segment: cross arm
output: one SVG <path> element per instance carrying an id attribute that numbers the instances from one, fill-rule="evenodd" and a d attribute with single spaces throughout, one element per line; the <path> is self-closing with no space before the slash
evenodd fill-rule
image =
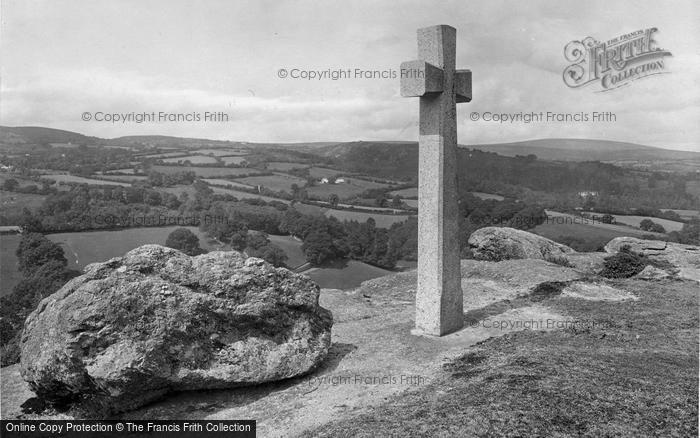
<path id="1" fill-rule="evenodd" d="M 403 62 L 401 65 L 401 96 L 406 97 L 419 97 L 431 93 L 443 92 L 443 71 L 439 68 L 421 60 Z"/>
<path id="2" fill-rule="evenodd" d="M 457 103 L 470 102 L 472 99 L 472 76 L 470 70 L 456 70 L 455 75 L 455 89 L 456 101 Z"/>

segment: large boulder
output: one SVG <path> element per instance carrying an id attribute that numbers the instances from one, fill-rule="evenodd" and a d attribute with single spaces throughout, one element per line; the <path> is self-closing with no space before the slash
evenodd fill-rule
<path id="1" fill-rule="evenodd" d="M 575 253 L 574 249 L 529 232 L 507 227 L 485 227 L 474 231 L 468 241 L 475 258 L 482 260 L 497 261 L 511 259 L 540 259 L 552 261 L 565 258 L 566 255 Z"/>
<path id="2" fill-rule="evenodd" d="M 327 355 L 331 342 L 332 314 L 318 305 L 319 287 L 307 277 L 234 252 L 217 252 L 191 257 L 176 250 L 156 245 L 145 245 L 117 258 L 87 266 L 84 274 L 72 280 L 57 292 L 44 299 L 27 319 L 21 342 L 21 375 L 39 397 L 52 403 L 68 403 L 87 412 L 113 413 L 134 409 L 173 391 L 238 387 L 289 378 L 306 373 L 318 365 Z"/>
<path id="3" fill-rule="evenodd" d="M 646 255 L 652 260 L 656 261 L 664 265 L 669 265 L 670 271 L 679 277 L 693 280 L 700 281 L 700 247 L 693 245 L 688 245 L 662 241 L 650 240 L 646 240 L 630 237 L 618 237 L 610 241 L 604 248 L 607 253 L 613 254 L 619 252 L 622 247 L 629 246 L 630 250 L 634 252 Z"/>

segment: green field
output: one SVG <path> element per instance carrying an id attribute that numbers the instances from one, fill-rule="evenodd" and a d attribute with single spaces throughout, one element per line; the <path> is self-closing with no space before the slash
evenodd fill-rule
<path id="1" fill-rule="evenodd" d="M 306 263 L 306 258 L 301 248 L 302 242 L 299 240 L 291 236 L 268 235 L 268 239 L 274 244 L 284 250 L 288 257 L 287 265 L 291 270 Z"/>
<path id="2" fill-rule="evenodd" d="M 674 231 L 680 231 L 684 224 L 680 222 L 660 218 L 644 216 L 626 215 L 613 215 L 617 223 L 629 225 L 638 228 L 642 220 L 648 219 L 658 224 L 662 225 L 667 232 Z"/>
<path id="3" fill-rule="evenodd" d="M 242 163 L 247 160 L 247 156 L 227 156 L 225 157 L 220 157 L 221 161 L 223 161 L 225 165 L 229 165 L 233 164 L 238 165 Z"/>
<path id="4" fill-rule="evenodd" d="M 4 191 L 0 190 L 0 214 L 7 217 L 11 217 L 20 215 L 25 207 L 31 210 L 40 207 L 46 198 L 46 195 L 28 194 Z"/>
<path id="5" fill-rule="evenodd" d="M 87 264 L 106 260 L 123 255 L 130 250 L 145 244 L 154 243 L 164 245 L 168 236 L 177 226 L 165 227 L 138 228 L 115 231 L 98 231 L 52 234 L 46 235 L 49 239 L 61 245 L 70 267 L 74 269 L 81 269 Z M 17 261 L 15 254 L 21 235 L 0 235 L 0 254 L 2 281 L 0 285 L 0 296 L 11 292 L 13 287 L 21 278 L 16 266 Z M 215 250 L 220 248 L 216 242 L 211 241 L 196 227 L 186 227 L 196 234 L 200 239 L 200 245 L 207 250 Z"/>
<path id="6" fill-rule="evenodd" d="M 229 186 L 249 189 L 254 187 L 247 184 L 244 184 L 236 181 L 223 179 L 209 178 L 205 178 L 202 180 L 211 185 Z"/>
<path id="7" fill-rule="evenodd" d="M 690 194 L 698 198 L 700 198 L 700 181 L 688 181 L 686 184 L 686 193 Z"/>
<path id="8" fill-rule="evenodd" d="M 192 156 L 177 157 L 169 158 L 161 160 L 166 163 L 184 163 L 186 160 L 193 164 L 215 164 L 219 162 L 216 159 L 210 156 L 198 155 L 190 155 Z"/>
<path id="9" fill-rule="evenodd" d="M 337 170 L 328 168 L 318 167 L 310 167 L 309 170 L 309 176 L 316 178 L 331 177 L 339 175 L 341 176 L 345 173 L 341 170 Z"/>
<path id="10" fill-rule="evenodd" d="M 232 149 L 198 149 L 191 152 L 198 154 L 205 155 L 210 155 L 218 157 L 227 156 L 234 156 L 247 155 L 251 152 L 246 150 Z"/>
<path id="11" fill-rule="evenodd" d="M 51 240 L 60 244 L 71 268 L 80 270 L 88 264 L 107 260 L 124 255 L 127 252 L 142 245 L 152 243 L 164 245 L 168 235 L 178 226 L 164 227 L 138 228 L 115 231 L 99 231 L 51 234 L 46 236 Z M 391 272 L 356 261 L 347 261 L 333 266 L 315 269 L 309 275 L 323 287 L 344 289 L 357 286 L 362 281 L 384 275 Z M 22 277 L 17 269 L 15 252 L 20 241 L 21 235 L 0 235 L 0 275 L 2 279 L 0 286 L 0 295 L 8 294 Z M 307 262 L 301 248 L 301 241 L 290 236 L 268 235 L 270 241 L 284 250 L 288 257 L 287 265 L 293 269 Z M 184 227 L 189 229 L 199 237 L 201 246 L 209 251 L 226 249 L 207 237 L 196 227 Z"/>
<path id="12" fill-rule="evenodd" d="M 346 182 L 338 184 L 317 184 L 306 189 L 309 195 L 326 199 L 332 194 L 338 195 L 341 200 L 355 197 L 361 194 L 366 190 L 371 189 L 383 188 L 390 187 L 386 184 L 378 183 L 362 180 L 355 178 L 346 178 Z"/>
<path id="13" fill-rule="evenodd" d="M 557 223 L 552 221 L 539 225 L 529 231 L 555 241 L 568 244 L 565 239 L 570 238 L 582 239 L 585 242 L 584 247 L 574 248 L 580 251 L 595 251 L 601 248 L 611 240 L 617 237 L 626 236 L 641 238 L 643 234 L 652 234 L 629 228 L 618 226 L 603 227 L 608 224 L 597 224 L 593 225 L 589 224 L 571 223 Z"/>
<path id="14" fill-rule="evenodd" d="M 122 186 L 127 187 L 132 185 L 128 183 L 124 183 L 113 181 L 109 181 L 87 178 L 73 175 L 59 174 L 50 174 L 48 175 L 43 175 L 41 179 L 48 179 L 56 181 L 58 183 L 74 183 L 94 185 L 107 185 Z"/>
<path id="15" fill-rule="evenodd" d="M 358 287 L 364 281 L 390 274 L 393 272 L 354 260 L 344 260 L 336 263 L 332 266 L 320 268 L 314 268 L 303 273 L 308 276 L 323 288 L 344 289 L 350 289 Z"/>
<path id="16" fill-rule="evenodd" d="M 689 219 L 696 218 L 700 217 L 700 211 L 696 210 L 686 210 L 674 209 L 670 211 L 674 211 L 676 213 L 684 219 Z"/>
<path id="17" fill-rule="evenodd" d="M 279 174 L 272 174 L 274 175 L 262 176 L 256 176 L 241 178 L 237 181 L 253 186 L 257 186 L 259 185 L 274 191 L 285 191 L 291 193 L 291 186 L 294 184 L 302 188 L 307 180 L 289 175 Z"/>
<path id="18" fill-rule="evenodd" d="M 106 175 L 114 173 L 125 174 L 133 174 L 135 173 L 133 168 L 126 168 L 122 169 L 119 169 L 108 171 L 104 173 Z M 99 172 L 98 172 L 96 173 L 101 173 Z"/>
<path id="19" fill-rule="evenodd" d="M 393 223 L 402 222 L 412 216 L 406 215 L 385 215 L 373 213 L 358 212 L 354 211 L 328 209 L 325 213 L 326 216 L 331 216 L 335 217 L 341 221 L 348 220 L 355 220 L 359 222 L 366 222 L 369 217 L 374 219 L 377 227 L 384 228 L 389 228 Z"/>
<path id="20" fill-rule="evenodd" d="M 493 200 L 502 201 L 506 198 L 500 195 L 481 192 L 469 192 L 473 195 L 481 199 L 486 200 Z"/>
<path id="21" fill-rule="evenodd" d="M 111 181 L 123 182 L 140 181 L 147 180 L 149 177 L 142 175 L 117 175 L 107 174 L 101 177 Z"/>
<path id="22" fill-rule="evenodd" d="M 152 169 L 161 173 L 173 174 L 179 172 L 190 171 L 194 172 L 197 176 L 204 178 L 218 178 L 230 176 L 252 175 L 262 173 L 260 170 L 249 168 L 212 167 L 182 166 L 165 166 L 157 165 L 152 167 Z"/>
<path id="23" fill-rule="evenodd" d="M 295 168 L 305 168 L 309 167 L 308 164 L 292 162 L 267 162 L 267 170 L 273 170 L 286 172 Z"/>
<path id="24" fill-rule="evenodd" d="M 399 195 L 400 197 L 407 198 L 417 198 L 418 196 L 418 188 L 416 187 L 412 187 L 410 188 L 402 189 L 389 192 L 389 195 L 392 196 Z"/>
<path id="25" fill-rule="evenodd" d="M 403 198 L 411 198 L 416 199 L 418 196 L 418 190 L 415 186 L 411 188 L 408 188 L 389 192 L 390 196 L 398 195 Z M 495 194 L 480 192 L 469 192 L 473 195 L 481 199 L 487 200 L 491 199 L 501 201 L 505 199 L 503 196 Z"/>
<path id="26" fill-rule="evenodd" d="M 137 158 L 147 159 L 150 158 L 158 159 L 163 158 L 182 156 L 186 155 L 188 153 L 185 151 L 180 151 L 176 152 L 172 152 L 156 154 L 152 154 L 139 156 Z"/>
<path id="27" fill-rule="evenodd" d="M 276 202 L 290 203 L 290 201 L 271 197 L 258 194 L 235 190 L 236 189 L 229 189 L 221 187 L 212 186 L 210 187 L 214 192 L 216 194 L 231 195 L 239 199 L 261 199 L 267 202 L 278 201 Z"/>

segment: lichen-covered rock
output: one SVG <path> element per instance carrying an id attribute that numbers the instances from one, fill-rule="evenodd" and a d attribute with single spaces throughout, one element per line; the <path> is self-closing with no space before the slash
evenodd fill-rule
<path id="1" fill-rule="evenodd" d="M 665 270 L 681 278 L 700 281 L 700 247 L 693 245 L 688 245 L 669 242 L 650 240 L 646 240 L 630 237 L 619 237 L 610 241 L 604 248 L 607 253 L 613 254 L 619 252 L 622 247 L 629 246 L 630 250 L 634 252 L 646 255 L 652 260 L 660 263 L 669 265 L 669 269 Z"/>
<path id="2" fill-rule="evenodd" d="M 534 259 L 553 260 L 575 252 L 573 249 L 532 233 L 508 227 L 485 227 L 475 231 L 470 237 L 468 242 L 476 259 L 495 261 L 511 259 Z"/>
<path id="3" fill-rule="evenodd" d="M 316 367 L 327 355 L 331 341 L 332 314 L 318 305 L 319 287 L 307 277 L 274 267 L 260 259 L 248 258 L 236 252 L 214 252 L 194 257 L 157 245 L 145 245 L 117 258 L 87 266 L 84 274 L 72 280 L 57 292 L 43 300 L 26 321 L 21 344 L 21 374 L 38 396 L 51 402 L 66 403 L 103 413 L 126 411 L 145 404 L 171 391 L 224 388 L 268 382 L 301 375 Z"/>
<path id="4" fill-rule="evenodd" d="M 634 276 L 634 278 L 645 280 L 658 280 L 670 277 L 671 275 L 670 273 L 662 269 L 660 269 L 650 265 L 647 265 L 643 270 Z"/>

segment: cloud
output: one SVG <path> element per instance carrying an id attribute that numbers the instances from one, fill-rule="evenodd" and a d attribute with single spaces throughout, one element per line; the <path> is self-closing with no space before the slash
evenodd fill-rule
<path id="1" fill-rule="evenodd" d="M 418 100 L 400 98 L 398 79 L 359 79 L 308 81 L 277 78 L 278 68 L 396 70 L 401 62 L 416 57 L 415 28 L 445 22 L 458 28 L 457 66 L 473 70 L 474 102 L 458 106 L 458 126 L 461 143 L 501 142 L 543 137 L 592 137 L 698 150 L 700 102 L 698 6 L 689 0 L 670 8 L 654 1 L 632 2 L 535 1 L 524 3 L 500 1 L 405 2 L 399 7 L 393 2 L 320 3 L 315 1 L 249 2 L 212 1 L 202 5 L 176 0 L 167 3 L 130 1 L 90 3 L 66 1 L 5 0 L 3 7 L 0 120 L 7 125 L 44 125 L 104 137 L 138 134 L 159 134 L 256 141 L 408 140 L 417 138 Z M 674 54 L 667 61 L 669 74 L 637 81 L 629 87 L 608 93 L 595 93 L 590 89 L 568 89 L 560 77 L 566 64 L 562 48 L 569 41 L 591 35 L 601 40 L 651 25 L 659 28 L 658 42 Z M 512 113 L 538 111 L 571 112 L 611 111 L 617 115 L 617 122 L 607 124 L 518 123 L 499 125 L 468 120 L 471 111 Z M 80 120 L 82 112 L 184 112 L 223 111 L 231 117 L 228 123 L 107 124 Z"/>

